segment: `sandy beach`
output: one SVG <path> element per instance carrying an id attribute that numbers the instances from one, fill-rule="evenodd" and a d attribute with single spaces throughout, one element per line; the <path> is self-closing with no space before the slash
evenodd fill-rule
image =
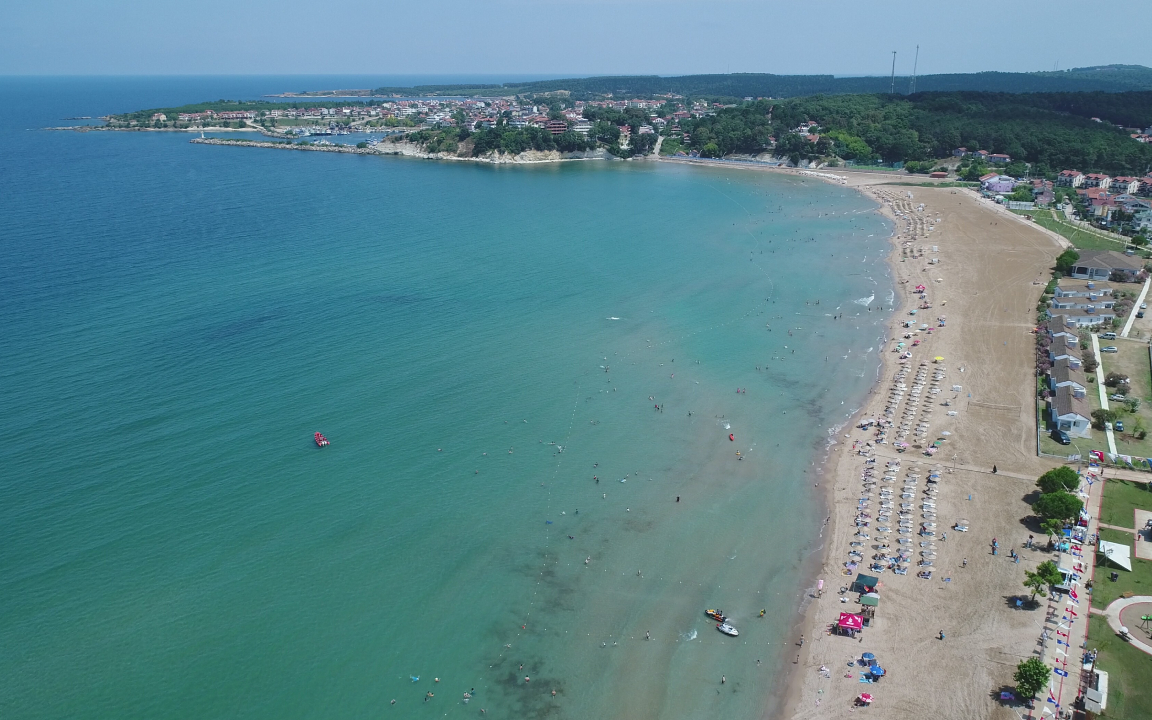
<path id="1" fill-rule="evenodd" d="M 1059 245 L 1049 234 L 1005 214 L 966 190 L 881 185 L 885 178 L 847 173 L 848 183 L 876 198 L 896 226 L 892 264 L 900 307 L 894 315 L 879 381 L 866 406 L 838 438 L 822 474 L 831 511 L 824 537 L 823 593 L 804 609 L 803 645 L 795 637 L 793 676 L 789 680 L 786 706 L 794 718 L 850 717 L 861 691 L 874 695 L 874 709 L 887 718 L 1014 717 L 1015 712 L 995 701 L 999 691 L 1011 685 L 1015 664 L 1032 654 L 1042 613 L 1016 611 L 1007 598 L 1022 593 L 1023 572 L 1040 562 L 1039 553 L 1020 549 L 1029 532 L 1020 520 L 1030 513 L 1024 496 L 1032 490 L 1035 477 L 1053 464 L 1036 457 L 1033 413 L 1034 381 L 1032 357 L 1035 308 Z M 858 449 L 875 436 L 875 428 L 857 429 L 861 418 L 882 417 L 899 364 L 893 346 L 903 338 L 905 319 L 936 326 L 937 316 L 947 316 L 946 326 L 929 335 L 917 333 L 904 384 L 912 387 L 918 370 L 926 369 L 925 385 L 938 378 L 939 393 L 917 404 L 913 427 L 927 421 L 923 443 L 910 436 L 906 442 L 923 447 L 940 437 L 947 438 L 933 458 L 914 446 L 898 454 L 893 430 L 871 453 L 877 479 L 888 462 L 897 461 L 896 502 L 909 471 L 919 476 L 912 515 L 919 529 L 926 479 L 934 467 L 943 469 L 932 511 L 937 522 L 932 580 L 916 577 L 924 538 L 912 536 L 909 574 L 880 573 L 877 619 L 855 639 L 829 633 L 841 612 L 860 612 L 856 593 L 839 591 L 854 580 L 843 572 L 857 530 L 855 523 L 867 459 Z M 858 667 L 848 666 L 864 652 L 874 653 L 888 672 L 878 684 L 860 684 Z M 863 573 L 875 553 L 878 497 L 870 497 L 872 538 L 861 543 Z M 925 284 L 928 308 L 913 317 L 908 312 L 923 302 L 911 290 Z M 958 518 L 970 519 L 969 533 L 950 530 Z M 911 398 L 903 398 L 893 419 L 899 423 Z M 1007 556 L 1012 547 L 1022 552 L 1019 565 Z M 991 538 L 998 538 L 1002 553 L 991 555 Z M 927 222 L 909 224 L 900 214 Z"/>

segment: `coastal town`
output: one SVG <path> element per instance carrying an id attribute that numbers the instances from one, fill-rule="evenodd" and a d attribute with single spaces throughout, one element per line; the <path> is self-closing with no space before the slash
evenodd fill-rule
<path id="1" fill-rule="evenodd" d="M 355 144 L 362 150 L 396 153 L 399 145 L 413 145 L 402 153 L 449 159 L 478 157 L 474 134 L 487 132 L 497 137 L 484 157 L 514 161 L 517 151 L 553 151 L 551 156 L 532 155 L 532 160 L 645 157 L 651 153 L 678 159 L 728 159 L 786 167 L 817 169 L 864 167 L 903 172 L 939 182 L 975 182 L 983 194 L 1013 210 L 1056 207 L 1068 222 L 1085 222 L 1096 228 L 1135 238 L 1142 245 L 1152 222 L 1152 172 L 1117 174 L 1051 167 L 1006 153 L 962 146 L 935 160 L 913 161 L 868 159 L 845 133 L 808 118 L 794 124 L 765 126 L 769 131 L 755 152 L 725 152 L 710 124 L 720 114 L 764 108 L 771 123 L 777 100 L 747 97 L 739 101 L 720 102 L 686 98 L 675 94 L 623 99 L 573 100 L 561 92 L 542 97 L 446 98 L 436 97 L 360 99 L 341 105 L 258 102 L 180 111 L 159 111 L 106 117 L 107 128 L 198 131 L 247 130 L 263 133 L 269 140 L 324 148 L 347 143 L 340 136 L 366 135 Z M 1146 146 L 1152 136 L 1152 127 L 1135 128 L 1091 117 L 1089 126 L 1112 130 L 1132 143 Z M 511 133 L 513 142 L 500 142 Z"/>
<path id="2" fill-rule="evenodd" d="M 325 166 L 334 173 L 363 158 L 399 155 L 433 161 L 511 164 L 602 161 L 650 163 L 621 167 L 729 180 L 728 173 L 774 173 L 789 193 L 827 182 L 836 193 L 861 192 L 890 223 L 890 302 L 854 301 L 886 324 L 862 386 L 863 408 L 847 406 L 827 434 L 826 456 L 804 471 L 822 522 L 797 569 L 812 584 L 773 610 L 791 624 L 789 643 L 777 652 L 786 716 L 807 720 L 877 711 L 899 720 L 924 717 L 1074 719 L 1152 717 L 1152 705 L 1139 691 L 1152 677 L 1152 399 L 1152 315 L 1146 316 L 1152 282 L 1152 170 L 1147 112 L 1112 103 L 1116 117 L 1059 95 L 1019 98 L 991 92 L 774 97 L 659 94 L 616 96 L 558 91 L 528 95 L 313 98 L 216 102 L 107 115 L 99 131 L 190 133 L 200 159 L 238 147 L 344 154 Z M 738 630 L 720 610 L 706 610 L 725 642 L 763 642 L 745 606 Z M 503 681 L 510 693 L 536 692 L 524 665 Z M 750 666 L 700 681 L 730 691 Z M 330 458 L 342 445 L 313 430 L 312 442 Z M 380 306 L 416 303 L 406 294 L 380 296 Z M 647 648 L 658 645 L 647 628 L 628 628 Z M 555 688 L 531 701 L 541 708 L 558 701 Z M 721 415 L 719 445 L 737 442 Z M 699 640 L 694 632 L 668 640 L 679 648 Z M 747 449 L 734 453 L 742 469 L 752 467 Z M 595 567 L 593 555 L 580 554 L 575 567 Z M 852 234 L 830 250 L 851 249 Z"/>

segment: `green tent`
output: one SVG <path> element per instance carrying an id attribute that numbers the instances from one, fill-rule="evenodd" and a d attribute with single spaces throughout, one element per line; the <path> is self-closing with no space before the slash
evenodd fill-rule
<path id="1" fill-rule="evenodd" d="M 871 589 L 876 587 L 879 582 L 878 577 L 860 574 L 856 578 L 856 579 L 851 588 L 852 591 L 862 593 L 871 592 Z"/>
<path id="2" fill-rule="evenodd" d="M 878 606 L 879 600 L 879 595 L 875 593 L 868 593 L 861 596 L 859 601 L 862 606 L 871 606 L 875 607 Z"/>

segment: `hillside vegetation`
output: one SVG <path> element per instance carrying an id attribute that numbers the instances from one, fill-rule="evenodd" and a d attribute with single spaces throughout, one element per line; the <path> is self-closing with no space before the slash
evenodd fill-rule
<path id="1" fill-rule="evenodd" d="M 762 73 L 662 76 L 613 76 L 549 80 L 520 83 L 474 85 L 425 85 L 409 87 L 381 87 L 374 90 L 375 94 L 422 95 L 529 95 L 562 91 L 577 97 L 604 96 L 626 97 L 651 96 L 670 93 L 690 97 L 739 98 L 748 97 L 792 97 L 816 94 L 888 93 L 891 79 L 887 76 L 839 77 L 831 75 L 779 75 Z M 916 90 L 926 92 L 976 91 L 1021 93 L 1094 91 L 1117 92 L 1152 89 L 1152 69 L 1143 66 L 1110 65 L 1051 72 L 1013 73 L 1000 72 L 924 75 L 916 78 Z M 895 83 L 896 92 L 905 92 L 909 87 L 909 76 L 897 76 Z"/>
<path id="2" fill-rule="evenodd" d="M 1117 174 L 1144 174 L 1152 165 L 1152 146 L 1132 140 L 1130 133 L 1111 123 L 1143 127 L 1152 124 L 1152 92 L 1022 94 L 957 92 L 953 93 L 920 93 L 910 96 L 868 95 L 815 96 L 774 101 L 759 101 L 717 111 L 714 115 L 680 121 L 681 128 L 690 135 L 689 146 L 706 155 L 762 152 L 771 147 L 770 137 L 777 138 L 776 155 L 808 158 L 831 155 L 861 163 L 928 160 L 949 157 L 957 146 L 1003 154 L 1034 164 L 1034 174 L 1046 174 L 1068 168 Z M 792 131 L 808 121 L 818 125 L 803 135 Z M 814 143 L 804 136 L 808 134 L 821 136 Z M 1109 122 L 1096 122 L 1094 116 Z"/>

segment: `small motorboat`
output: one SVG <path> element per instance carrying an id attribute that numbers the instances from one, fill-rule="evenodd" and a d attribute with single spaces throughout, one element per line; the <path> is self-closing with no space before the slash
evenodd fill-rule
<path id="1" fill-rule="evenodd" d="M 322 447 L 327 446 L 330 444 L 327 438 L 323 434 L 319 432 L 314 432 L 314 439 L 318 447 Z"/>
<path id="2" fill-rule="evenodd" d="M 706 616 L 710 617 L 710 618 L 722 623 L 726 622 L 727 618 L 721 610 L 717 609 L 707 609 L 705 612 Z"/>
<path id="3" fill-rule="evenodd" d="M 734 627 L 725 622 L 723 622 L 719 624 L 718 623 L 717 628 L 720 632 L 729 636 L 735 637 L 739 635 L 738 630 Z"/>

